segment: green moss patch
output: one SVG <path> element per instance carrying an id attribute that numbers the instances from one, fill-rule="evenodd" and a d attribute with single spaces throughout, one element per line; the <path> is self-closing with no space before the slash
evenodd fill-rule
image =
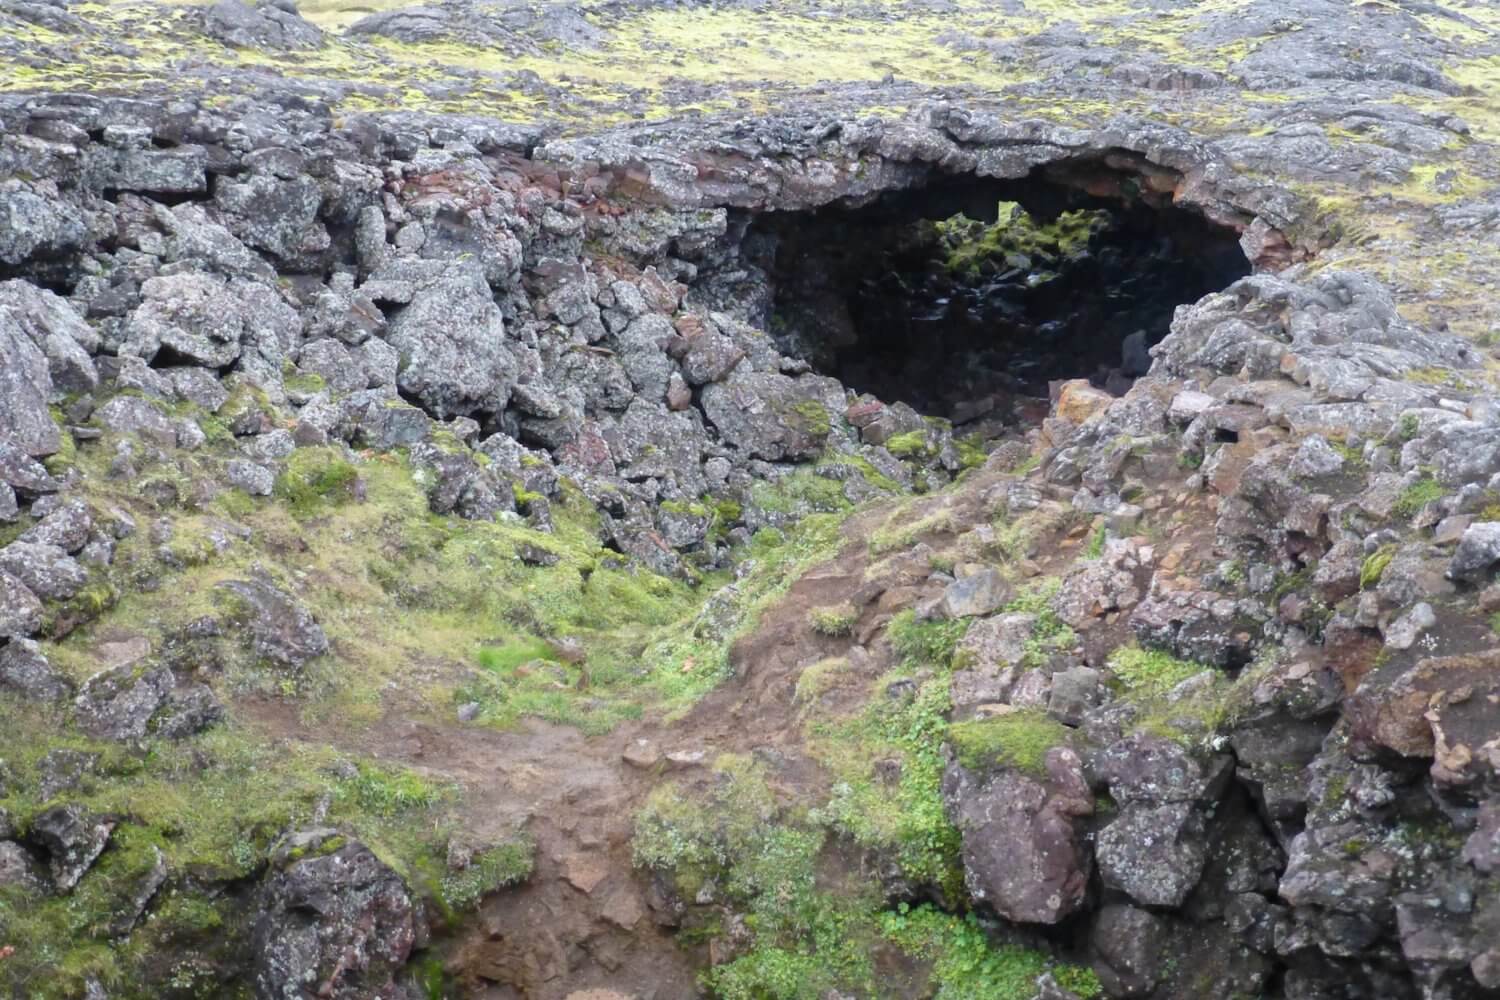
<path id="1" fill-rule="evenodd" d="M 919 620 L 912 609 L 907 609 L 894 616 L 885 629 L 892 646 L 908 667 L 932 666 L 945 670 L 951 666 L 957 645 L 963 638 L 970 624 L 968 620 Z"/>
<path id="2" fill-rule="evenodd" d="M 976 720 L 952 724 L 947 733 L 960 763 L 972 770 L 990 770 L 998 767 L 1013 769 L 1036 776 L 1044 774 L 1046 753 L 1055 747 L 1069 745 L 1073 731 L 1038 709 L 1025 709 Z"/>

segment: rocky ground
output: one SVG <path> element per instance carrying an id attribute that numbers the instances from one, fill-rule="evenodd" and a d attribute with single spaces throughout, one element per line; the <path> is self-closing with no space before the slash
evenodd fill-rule
<path id="1" fill-rule="evenodd" d="M 817 998 L 1476 998 L 1500 994 L 1500 395 L 1496 383 L 1500 14 L 1483 2 L 941 0 L 877 3 L 187 3 L 0 0 L 0 913 L 0 993 L 33 998 Z"/>

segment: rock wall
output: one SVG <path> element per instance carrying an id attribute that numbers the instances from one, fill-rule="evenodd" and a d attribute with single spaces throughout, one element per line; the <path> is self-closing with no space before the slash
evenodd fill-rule
<path id="1" fill-rule="evenodd" d="M 842 457 L 877 471 L 838 478 L 844 497 L 861 501 L 914 475 L 883 443 L 924 426 L 918 415 L 852 396 L 746 323 L 743 304 L 765 298 L 752 273 L 739 302 L 703 276 L 732 272 L 739 244 L 729 210 L 799 211 L 964 175 L 1016 179 L 1037 170 L 1095 193 L 1172 202 L 1242 231 L 1248 257 L 1280 266 L 1314 249 L 1293 239 L 1299 203 L 1276 185 L 1235 176 L 1213 149 L 1165 126 L 1124 124 L 1096 132 L 980 116 L 942 105 L 898 124 L 792 115 L 710 136 L 668 124 L 566 141 L 487 121 L 402 115 L 337 119 L 290 104 L 231 119 L 199 105 L 58 96 L 4 99 L 0 120 L 0 523 L 17 529 L 0 550 L 0 683 L 41 702 L 73 697 L 79 723 L 112 738 L 203 729 L 221 707 L 185 670 L 107 673 L 75 693 L 33 638 L 63 636 L 103 611 L 88 588 L 132 525 L 86 507 L 86 483 L 53 474 L 43 460 L 121 434 L 109 475 L 133 482 L 146 455 L 196 453 L 213 438 L 219 488 L 264 495 L 302 448 L 406 449 L 434 512 L 486 520 L 516 516 L 545 531 L 566 478 L 598 508 L 611 546 L 658 571 L 688 576 L 724 565 L 730 544 L 806 511 L 757 505 L 751 484 Z M 1120 400 L 1070 386 L 1036 436 L 1041 470 L 1006 487 L 1013 513 L 1050 504 L 1104 519 L 1099 553 L 1065 572 L 1054 610 L 1080 637 L 1077 651 L 990 690 L 982 704 L 1048 709 L 1080 734 L 1080 749 L 1052 748 L 1041 774 L 952 763 L 945 783 L 973 897 L 1018 924 L 1081 921 L 1110 996 L 1202 996 L 1189 971 L 1212 960 L 1216 984 L 1293 996 L 1479 997 L 1499 988 L 1494 638 L 1478 624 L 1500 601 L 1488 582 L 1500 554 L 1493 512 L 1500 465 L 1493 399 L 1475 377 L 1483 361 L 1469 342 L 1412 327 L 1373 279 L 1295 269 L 1257 274 L 1180 312 L 1148 375 Z M 270 881 L 252 945 L 261 986 L 308 972 L 327 996 L 384 996 L 421 933 L 405 889 L 367 849 L 349 844 L 312 859 L 289 857 Z M 1087 680 L 1128 637 L 1219 671 L 1186 678 L 1170 692 L 1169 736 L 1141 731 L 1128 699 L 1089 694 Z M 53 887 L 68 890 L 98 857 L 115 821 L 61 806 L 32 819 L 25 847 L 0 856 L 4 880 L 40 880 L 30 850 L 48 859 Z M 318 624 L 267 582 L 230 584 L 258 656 L 295 671 L 328 648 Z M 1207 504 L 1223 565 L 1192 575 L 1133 535 L 1148 503 L 1171 503 L 1174 475 Z M 923 614 L 988 620 L 1002 598 L 962 579 Z M 964 458 L 940 428 L 921 451 L 931 469 L 958 472 Z M 1217 678 L 1236 681 L 1233 712 L 1197 697 Z M 721 534 L 703 504 L 724 499 L 739 511 Z M 1094 817 L 1093 794 L 1108 793 L 1118 813 Z"/>

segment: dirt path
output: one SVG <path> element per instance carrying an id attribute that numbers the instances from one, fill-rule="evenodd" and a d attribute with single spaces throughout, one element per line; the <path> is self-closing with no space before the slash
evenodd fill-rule
<path id="1" fill-rule="evenodd" d="M 308 727 L 285 702 L 247 705 L 250 722 L 281 738 L 332 744 L 341 749 L 402 764 L 463 788 L 461 826 L 479 842 L 500 839 L 523 825 L 537 842 L 536 869 L 527 884 L 494 895 L 459 937 L 448 963 L 477 999 L 490 1000 L 565 1000 L 580 992 L 592 1000 L 616 1000 L 613 994 L 586 994 L 587 990 L 612 990 L 633 1000 L 679 1000 L 696 995 L 696 960 L 653 920 L 651 881 L 632 867 L 630 843 L 634 815 L 651 789 L 669 777 L 705 777 L 707 765 L 722 753 L 774 752 L 783 763 L 775 779 L 787 794 L 806 801 L 822 797 L 827 775 L 803 751 L 803 726 L 794 698 L 796 680 L 805 666 L 831 656 L 849 656 L 860 689 L 888 670 L 892 660 L 879 630 L 895 609 L 908 604 L 931 569 L 922 553 L 883 558 L 871 555 L 869 536 L 893 517 L 912 524 L 946 506 L 956 526 L 979 519 L 982 493 L 998 477 L 981 473 L 953 492 L 859 512 L 844 525 L 845 544 L 837 556 L 807 572 L 731 650 L 734 675 L 673 723 L 648 720 L 623 724 L 607 735 L 587 738 L 574 729 L 530 718 L 511 732 L 392 714 L 361 729 Z M 807 609 L 847 602 L 861 610 L 851 638 L 820 637 L 807 626 Z"/>

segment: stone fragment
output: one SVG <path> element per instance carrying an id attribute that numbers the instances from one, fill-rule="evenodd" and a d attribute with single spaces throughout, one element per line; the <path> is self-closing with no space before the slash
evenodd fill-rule
<path id="1" fill-rule="evenodd" d="M 47 357 L 8 310 L 0 310 L 0 442 L 7 440 L 28 456 L 39 457 L 54 454 L 61 447 L 61 436 L 48 408 L 54 388 Z"/>
<path id="2" fill-rule="evenodd" d="M 401 878 L 360 842 L 352 841 L 329 853 L 299 860 L 266 880 L 251 938 L 255 994 L 261 998 L 284 997 L 286 984 L 307 984 L 310 995 L 349 1000 L 364 997 L 396 997 L 405 991 L 396 981 L 421 935 L 416 907 Z"/>
<path id="3" fill-rule="evenodd" d="M 1001 607 L 1010 597 L 1011 588 L 999 571 L 990 566 L 957 580 L 947 586 L 937 607 L 943 617 L 953 619 L 986 615 Z"/>
<path id="4" fill-rule="evenodd" d="M 311 614 L 285 592 L 265 582 L 249 580 L 225 582 L 219 586 L 233 595 L 238 605 L 232 613 L 232 620 L 247 633 L 253 655 L 273 666 L 298 672 L 310 661 L 328 653 L 329 647 L 326 636 Z"/>
<path id="5" fill-rule="evenodd" d="M 966 882 L 973 896 L 990 904 L 1003 918 L 1024 923 L 1055 924 L 1081 908 L 1085 901 L 1091 862 L 1078 819 L 1093 812 L 1093 802 L 1078 759 L 1070 750 L 1056 748 L 1048 752 L 1045 778 L 1002 771 L 984 778 L 954 764 L 944 773 L 943 792 L 950 816 L 962 835 Z"/>
<path id="6" fill-rule="evenodd" d="M 19 695 L 27 700 L 52 702 L 64 699 L 71 693 L 72 686 L 66 677 L 52 667 L 38 643 L 16 636 L 0 647 L 0 689 Z"/>
<path id="7" fill-rule="evenodd" d="M 1500 522 L 1482 521 L 1471 524 L 1463 533 L 1448 568 L 1447 574 L 1451 579 L 1467 581 L 1484 581 L 1500 559 Z"/>
<path id="8" fill-rule="evenodd" d="M 45 600 L 67 600 L 79 592 L 88 582 L 88 572 L 62 549 L 54 545 L 26 542 L 17 540 L 0 550 L 0 570 L 15 578 L 36 596 Z"/>
<path id="9" fill-rule="evenodd" d="M 18 578 L 0 569 L 0 639 L 7 637 L 22 637 L 32 635 L 40 630 L 43 622 L 44 610 L 41 601 Z"/>
<path id="10" fill-rule="evenodd" d="M 92 814 L 78 804 L 62 804 L 45 810 L 32 818 L 27 836 L 44 849 L 49 856 L 48 865 L 54 887 L 58 892 L 67 893 L 73 889 L 103 851 L 115 826 L 114 822 Z"/>

